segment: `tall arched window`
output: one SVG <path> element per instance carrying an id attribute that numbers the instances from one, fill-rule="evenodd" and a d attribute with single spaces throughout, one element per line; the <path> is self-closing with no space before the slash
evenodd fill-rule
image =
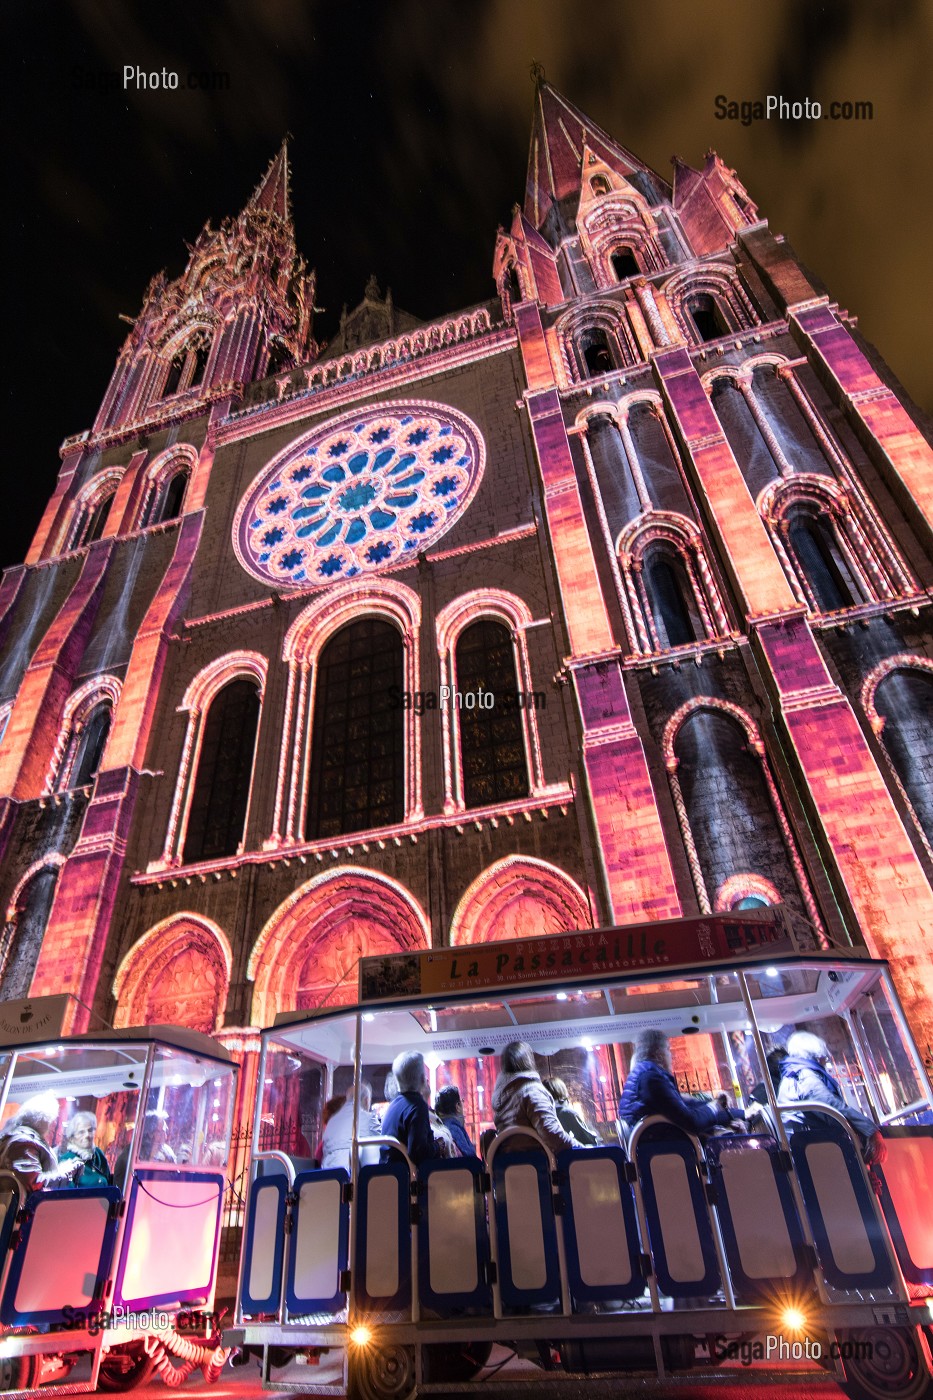
<path id="1" fill-rule="evenodd" d="M 0 992 L 3 1000 L 14 1000 L 27 996 L 37 964 L 46 928 L 51 912 L 59 870 L 58 863 L 41 867 L 30 879 L 15 897 L 0 938 Z"/>
<path id="2" fill-rule="evenodd" d="M 824 514 L 811 514 L 799 511 L 793 514 L 788 524 L 787 537 L 796 562 L 820 611 L 831 611 L 857 605 L 863 600 L 861 592 L 841 548 L 831 523 Z"/>
<path id="3" fill-rule="evenodd" d="M 686 307 L 699 340 L 705 343 L 729 334 L 730 328 L 726 322 L 715 298 L 710 293 L 697 293 L 687 300 Z"/>
<path id="4" fill-rule="evenodd" d="M 107 523 L 115 494 L 111 493 L 100 498 L 95 505 L 84 508 L 77 523 L 71 548 L 80 548 L 101 538 Z"/>
<path id="5" fill-rule="evenodd" d="M 694 592 L 681 561 L 669 552 L 655 550 L 644 564 L 645 585 L 659 643 L 662 648 L 685 645 L 704 638 L 705 630 L 697 605 Z"/>
<path id="6" fill-rule="evenodd" d="M 404 651 L 401 634 L 393 624 L 371 616 L 345 626 L 332 637 L 321 653 L 317 667 L 311 743 L 311 767 L 305 836 L 312 840 L 395 824 L 403 821 L 405 797 L 404 713 L 402 706 Z"/>
<path id="7" fill-rule="evenodd" d="M 186 864 L 235 854 L 243 841 L 253 766 L 260 705 L 259 693 L 254 680 L 239 678 L 224 686 L 214 697 L 203 725 L 197 771 L 189 811 L 183 858 Z"/>
<path id="8" fill-rule="evenodd" d="M 881 722 L 881 742 L 912 809 L 913 814 L 929 845 L 933 846 L 933 671 L 899 667 L 883 678 L 878 685 L 874 697 L 874 707 Z"/>
<path id="9" fill-rule="evenodd" d="M 70 772 L 64 775 L 63 787 L 78 788 L 89 785 L 97 775 L 111 727 L 113 711 L 109 701 L 103 701 L 95 707 L 85 721 L 77 737 L 73 759 L 70 764 Z"/>
<path id="10" fill-rule="evenodd" d="M 630 277 L 639 275 L 641 270 L 633 252 L 630 247 L 620 247 L 611 254 L 611 262 L 614 273 L 620 282 Z"/>
<path id="11" fill-rule="evenodd" d="M 207 333 L 202 331 L 196 333 L 183 345 L 175 351 L 169 363 L 160 393 L 161 398 L 166 398 L 201 384 L 210 356 L 211 342 Z"/>
<path id="12" fill-rule="evenodd" d="M 528 796 L 529 786 L 522 724 L 519 709 L 514 649 L 510 629 L 495 620 L 484 618 L 466 628 L 460 635 L 455 652 L 456 690 L 462 695 L 492 694 L 495 702 L 491 709 L 458 705 L 457 719 L 459 727 L 464 800 L 466 808 L 481 807 Z"/>
<path id="13" fill-rule="evenodd" d="M 591 329 L 581 335 L 578 345 L 588 376 L 592 377 L 613 372 L 615 365 L 609 341 L 605 332 L 600 329 Z"/>
<path id="14" fill-rule="evenodd" d="M 181 512 L 189 480 L 188 470 L 179 470 L 161 484 L 152 487 L 150 497 L 145 507 L 142 523 L 144 527 L 176 519 Z"/>

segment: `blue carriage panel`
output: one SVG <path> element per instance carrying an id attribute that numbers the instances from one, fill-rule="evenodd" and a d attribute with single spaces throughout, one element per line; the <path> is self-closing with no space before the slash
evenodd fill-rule
<path id="1" fill-rule="evenodd" d="M 353 1267 L 355 1305 L 361 1309 L 384 1314 L 410 1311 L 412 1294 L 411 1261 L 410 1180 L 408 1166 L 402 1162 L 361 1167 L 358 1179 L 355 1209 L 357 1213 L 355 1255 Z"/>
<path id="2" fill-rule="evenodd" d="M 419 1295 L 422 1302 L 443 1316 L 465 1310 L 491 1310 L 492 1296 L 488 1281 L 489 1250 L 484 1197 L 482 1190 L 483 1166 L 477 1159 L 463 1159 L 429 1161 L 419 1169 L 418 1178 L 421 1209 L 418 1240 Z"/>
<path id="3" fill-rule="evenodd" d="M 821 1125 L 797 1130 L 790 1138 L 792 1158 L 812 1231 L 819 1262 L 828 1283 L 834 1288 L 883 1290 L 892 1287 L 894 1275 L 884 1238 L 884 1233 L 875 1211 L 872 1193 L 865 1179 L 858 1153 L 850 1137 L 840 1128 Z"/>
<path id="4" fill-rule="evenodd" d="M 3 1188 L 3 1183 L 0 1183 L 0 1271 L 3 1266 L 12 1233 L 16 1222 L 16 1217 L 19 1206 L 19 1196 L 10 1181 L 6 1192 Z"/>
<path id="5" fill-rule="evenodd" d="M 776 1289 L 784 1291 L 804 1289 L 813 1279 L 807 1260 L 806 1242 L 798 1215 L 790 1179 L 778 1144 L 768 1138 L 731 1136 L 711 1139 L 706 1146 L 717 1191 L 717 1208 L 730 1273 L 738 1301 L 751 1303 L 774 1298 Z"/>
<path id="6" fill-rule="evenodd" d="M 720 1289 L 720 1276 L 705 1191 L 692 1139 L 673 1125 L 669 1127 L 656 1125 L 637 1144 L 635 1162 L 641 1186 L 655 1273 L 660 1291 L 673 1298 L 709 1297 Z"/>
<path id="7" fill-rule="evenodd" d="M 349 1207 L 346 1189 L 350 1180 L 349 1173 L 343 1168 L 303 1172 L 296 1177 L 293 1188 L 295 1200 L 286 1284 L 286 1307 L 289 1315 L 298 1316 L 313 1313 L 336 1313 L 346 1305 L 346 1292 L 342 1278 L 348 1262 Z"/>
<path id="8" fill-rule="evenodd" d="M 0 1320 L 7 1325 L 48 1324 L 71 1325 L 77 1314 L 91 1315 L 103 1309 L 117 1231 L 116 1206 L 122 1195 L 114 1186 L 83 1189 L 65 1189 L 34 1192 L 27 1198 L 19 1242 L 13 1254 L 0 1310 Z"/>
<path id="9" fill-rule="evenodd" d="M 113 1303 L 131 1310 L 186 1304 L 201 1305 L 214 1291 L 222 1203 L 226 1183 L 222 1172 L 136 1167 L 127 1197 L 126 1217 L 120 1259 L 113 1290 Z"/>
<path id="10" fill-rule="evenodd" d="M 522 1308 L 560 1302 L 560 1284 L 555 1223 L 547 1159 L 541 1152 L 501 1152 L 495 1157 L 492 1176 L 500 1294 L 504 1307 Z"/>
<path id="11" fill-rule="evenodd" d="M 583 1151 L 569 1149 L 557 1158 L 560 1194 L 564 1204 L 564 1224 L 568 1277 L 574 1301 L 593 1302 L 608 1299 L 628 1300 L 641 1296 L 645 1290 L 637 1215 L 633 1190 L 625 1175 L 626 1157 L 620 1148 L 609 1146 Z"/>
<path id="12" fill-rule="evenodd" d="M 884 1165 L 874 1171 L 880 1185 L 880 1199 L 900 1267 L 907 1282 L 916 1285 L 933 1285 L 933 1127 L 887 1128 L 884 1133 L 888 1151 Z"/>
<path id="13" fill-rule="evenodd" d="M 283 1175 L 256 1178 L 250 1192 L 244 1247 L 241 1293 L 241 1307 L 244 1314 L 251 1315 L 274 1313 L 278 1311 L 281 1288 L 285 1238 L 284 1231 L 287 1189 L 287 1180 Z"/>

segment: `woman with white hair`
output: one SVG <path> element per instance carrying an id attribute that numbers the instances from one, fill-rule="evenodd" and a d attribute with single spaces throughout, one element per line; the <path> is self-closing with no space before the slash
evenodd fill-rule
<path id="1" fill-rule="evenodd" d="M 97 1124 L 96 1115 L 89 1111 L 78 1111 L 63 1126 L 63 1149 L 58 1159 L 61 1164 L 78 1157 L 82 1163 L 83 1169 L 73 1183 L 83 1188 L 113 1185 L 113 1177 L 104 1153 L 95 1143 Z"/>
<path id="2" fill-rule="evenodd" d="M 26 1191 L 70 1185 L 83 1168 L 84 1161 L 77 1157 L 60 1165 L 54 1150 L 46 1140 L 60 1113 L 59 1101 L 52 1093 L 31 1096 L 0 1130 L 0 1169 L 13 1173 Z"/>
<path id="3" fill-rule="evenodd" d="M 879 1165 L 884 1161 L 887 1151 L 885 1142 L 875 1121 L 844 1101 L 840 1085 L 826 1067 L 832 1057 L 823 1039 L 808 1031 L 795 1031 L 787 1040 L 787 1056 L 782 1065 L 778 1104 L 805 1102 L 823 1103 L 841 1113 L 863 1142 L 863 1154 L 867 1163 Z M 783 1116 L 785 1124 L 793 1129 L 805 1126 L 806 1114 L 802 1111 Z M 814 1114 L 813 1118 L 831 1121 L 827 1115 Z"/>

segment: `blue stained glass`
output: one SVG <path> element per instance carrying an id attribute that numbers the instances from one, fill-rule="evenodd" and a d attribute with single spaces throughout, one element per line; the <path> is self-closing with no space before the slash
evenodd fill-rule
<path id="1" fill-rule="evenodd" d="M 411 519 L 409 526 L 410 530 L 420 533 L 424 533 L 435 525 L 436 521 L 436 514 L 432 511 L 424 511 Z"/>
<path id="2" fill-rule="evenodd" d="M 259 554 L 259 562 L 267 562 L 271 556 L 269 552 Z"/>
<path id="3" fill-rule="evenodd" d="M 306 464 L 291 472 L 291 480 L 296 483 L 300 483 L 308 479 L 312 474 L 313 468 Z"/>
<path id="4" fill-rule="evenodd" d="M 377 453 L 372 463 L 371 470 L 374 473 L 381 471 L 384 466 L 391 460 L 395 453 L 394 447 L 390 447 Z"/>
<path id="5" fill-rule="evenodd" d="M 365 553 L 366 560 L 374 565 L 383 562 L 390 557 L 393 551 L 393 547 L 391 543 L 386 541 L 379 541 L 370 546 Z"/>
<path id="6" fill-rule="evenodd" d="M 269 484 L 267 489 L 271 491 L 278 490 L 281 486 L 281 478 Z"/>
<path id="7" fill-rule="evenodd" d="M 294 577 L 296 581 L 300 581 L 306 579 L 306 570 L 302 569 L 295 573 Z"/>
<path id="8" fill-rule="evenodd" d="M 446 476 L 439 479 L 432 487 L 432 494 L 436 496 L 441 497 L 449 494 L 456 489 L 457 483 L 456 477 Z"/>
<path id="9" fill-rule="evenodd" d="M 365 427 L 365 423 L 359 423 L 354 426 L 353 432 L 357 434 L 361 433 Z"/>
<path id="10" fill-rule="evenodd" d="M 256 519 L 251 522 L 250 527 L 252 529 L 256 529 L 261 528 L 264 523 L 262 519 Z"/>
<path id="11" fill-rule="evenodd" d="M 302 490 L 301 496 L 306 499 L 317 499 L 329 495 L 331 490 L 330 486 L 325 486 L 318 484 L 314 484 Z"/>
<path id="12" fill-rule="evenodd" d="M 396 490 L 413 486 L 424 480 L 425 472 L 421 470 L 417 470 L 408 474 L 408 475 L 393 482 L 393 490 Z"/>
<path id="13" fill-rule="evenodd" d="M 413 421 L 412 415 L 408 415 L 403 417 L 399 420 L 402 426 L 405 426 Z"/>
<path id="14" fill-rule="evenodd" d="M 346 472 L 342 466 L 335 466 L 327 469 L 321 473 L 322 480 L 337 483 L 343 482 L 346 478 Z"/>
<path id="15" fill-rule="evenodd" d="M 318 567 L 318 573 L 326 577 L 332 576 L 341 570 L 343 563 L 342 556 L 332 555 L 322 561 Z"/>
<path id="16" fill-rule="evenodd" d="M 342 510 L 351 511 L 362 509 L 373 501 L 378 493 L 378 488 L 369 482 L 357 482 L 341 493 L 337 498 L 337 504 Z"/>
<path id="17" fill-rule="evenodd" d="M 416 493 L 410 493 L 400 496 L 387 496 L 385 499 L 385 505 L 394 506 L 400 509 L 405 509 L 417 503 L 418 497 Z"/>
<path id="18" fill-rule="evenodd" d="M 377 444 L 384 442 L 390 435 L 391 430 L 384 426 L 377 429 L 371 434 L 369 439 L 372 443 Z"/>
<path id="19" fill-rule="evenodd" d="M 367 528 L 365 522 L 359 518 L 355 518 L 350 524 L 346 534 L 345 541 L 348 545 L 357 543 L 364 538 L 367 532 Z"/>
<path id="20" fill-rule="evenodd" d="M 369 453 L 363 452 L 355 454 L 349 459 L 347 464 L 350 471 L 356 475 L 362 472 L 368 463 L 369 457 Z"/>
<path id="21" fill-rule="evenodd" d="M 384 530 L 390 528 L 396 521 L 396 515 L 379 509 L 375 509 L 369 513 L 369 520 L 374 530 Z"/>
<path id="22" fill-rule="evenodd" d="M 284 538 L 284 532 L 280 527 L 276 527 L 263 534 L 262 541 L 263 544 L 270 547 L 282 542 Z"/>
<path id="23" fill-rule="evenodd" d="M 306 520 L 310 517 L 316 516 L 321 522 L 326 517 L 321 514 L 321 502 L 308 506 L 298 507 L 291 512 L 292 519 L 297 520 Z"/>
<path id="24" fill-rule="evenodd" d="M 450 459 L 453 455 L 455 449 L 449 445 L 445 445 L 434 450 L 431 454 L 431 461 L 437 464 L 440 464 Z"/>
<path id="25" fill-rule="evenodd" d="M 318 450 L 317 446 L 313 446 L 308 449 L 306 456 L 312 457 L 317 455 Z"/>
<path id="26" fill-rule="evenodd" d="M 443 436 L 451 434 L 452 428 L 449 424 L 441 427 L 439 435 Z"/>
<path id="27" fill-rule="evenodd" d="M 287 506 L 287 500 L 281 497 L 275 499 L 269 503 L 267 510 L 269 514 L 280 514 Z"/>
<path id="28" fill-rule="evenodd" d="M 467 466 L 470 460 L 468 456 L 462 456 L 457 460 L 457 465 L 462 466 Z"/>
<path id="29" fill-rule="evenodd" d="M 411 551 L 418 548 L 418 542 L 415 540 L 409 540 L 411 539 L 405 541 L 404 546 L 405 551 Z"/>
<path id="30" fill-rule="evenodd" d="M 318 547 L 325 547 L 335 542 L 339 537 L 344 521 L 339 521 L 319 536 L 316 542 Z"/>
<path id="31" fill-rule="evenodd" d="M 388 475 L 393 476 L 404 470 L 417 460 L 415 453 L 408 453 L 402 455 L 393 467 L 389 469 Z"/>
<path id="32" fill-rule="evenodd" d="M 406 441 L 409 445 L 416 446 L 420 445 L 425 442 L 430 435 L 429 430 L 423 427 L 414 430 L 407 436 Z"/>
<path id="33" fill-rule="evenodd" d="M 345 577 L 351 577 L 359 573 L 360 571 L 357 566 L 353 566 L 345 571 Z"/>
<path id="34" fill-rule="evenodd" d="M 331 446 L 328 451 L 328 455 L 335 458 L 344 454 L 348 450 L 350 443 L 344 440 L 341 440 Z"/>
<path id="35" fill-rule="evenodd" d="M 299 538 L 307 538 L 320 528 L 321 521 L 320 520 L 304 525 L 296 530 L 295 535 Z"/>
<path id="36" fill-rule="evenodd" d="M 301 563 L 304 557 L 304 550 L 292 549 L 280 557 L 280 566 L 288 570 L 293 570 Z"/>

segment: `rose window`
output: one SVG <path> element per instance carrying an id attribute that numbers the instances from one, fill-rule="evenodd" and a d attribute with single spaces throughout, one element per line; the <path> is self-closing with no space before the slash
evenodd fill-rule
<path id="1" fill-rule="evenodd" d="M 304 586 L 344 580 L 394 564 L 425 551 L 461 515 L 477 489 L 483 469 L 484 450 L 481 435 L 469 420 L 445 406 L 426 403 L 408 403 L 374 407 L 323 426 L 287 449 L 256 480 L 239 507 L 234 526 L 234 542 L 240 562 L 254 575 L 272 584 Z"/>

